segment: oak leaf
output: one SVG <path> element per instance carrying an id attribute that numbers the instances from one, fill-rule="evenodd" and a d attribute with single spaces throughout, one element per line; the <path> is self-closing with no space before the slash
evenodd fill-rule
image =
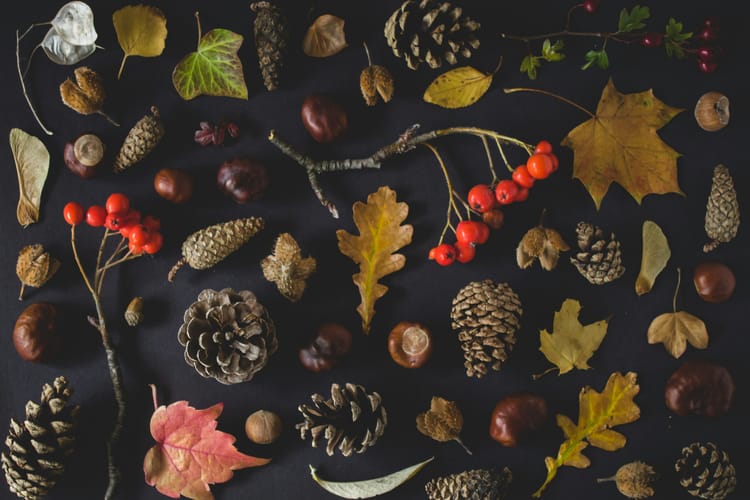
<path id="1" fill-rule="evenodd" d="M 501 60 L 497 67 L 493 72 L 486 74 L 470 66 L 459 67 L 448 71 L 440 75 L 430 83 L 423 95 L 423 101 L 445 108 L 453 109 L 466 107 L 475 103 L 489 90 L 495 74 L 500 68 Z"/>
<path id="2" fill-rule="evenodd" d="M 166 19 L 162 11 L 155 7 L 144 5 L 128 5 L 112 13 L 112 18 L 118 41 L 124 53 L 117 77 L 119 79 L 123 71 L 128 56 L 155 57 L 161 55 L 165 47 L 165 41 L 167 36 Z"/>
<path id="3" fill-rule="evenodd" d="M 629 371 L 625 376 L 617 372 L 611 374 L 603 391 L 599 393 L 590 387 L 583 388 L 579 395 L 579 416 L 577 424 L 565 415 L 558 414 L 556 419 L 566 438 L 560 447 L 556 458 L 546 457 L 545 462 L 548 471 L 545 483 L 532 495 L 538 499 L 546 487 L 555 477 L 559 468 L 563 466 L 586 468 L 590 465 L 590 460 L 581 452 L 590 445 L 608 451 L 614 451 L 622 448 L 626 443 L 626 436 L 610 429 L 615 426 L 633 422 L 640 418 L 640 410 L 633 400 L 640 388 L 637 382 L 637 374 Z"/>
<path id="4" fill-rule="evenodd" d="M 656 131 L 664 126 L 683 110 L 669 106 L 655 97 L 652 90 L 629 94 L 621 94 L 610 79 L 603 90 L 595 115 L 569 132 L 561 143 L 574 150 L 573 177 L 578 178 L 586 187 L 598 209 L 612 182 L 616 182 L 626 189 L 639 204 L 646 194 L 682 193 L 678 184 L 677 173 L 677 158 L 681 155 L 660 139 Z"/>
<path id="5" fill-rule="evenodd" d="M 253 457 L 240 453 L 234 446 L 235 439 L 232 435 L 216 430 L 216 419 L 222 412 L 223 404 L 219 403 L 209 408 L 200 410 L 190 407 L 187 401 L 179 401 L 166 406 L 162 405 L 157 408 L 154 394 L 155 409 L 150 422 L 150 431 L 157 444 L 147 452 L 143 464 L 146 483 L 155 487 L 161 494 L 177 499 L 180 495 L 197 500 L 210 500 L 214 498 L 210 490 L 210 484 L 225 482 L 232 478 L 234 470 L 267 464 L 271 459 Z"/>
<path id="6" fill-rule="evenodd" d="M 338 246 L 340 251 L 360 266 L 360 272 L 353 275 L 353 281 L 360 291 L 361 302 L 357 309 L 362 319 L 362 329 L 365 334 L 369 333 L 372 319 L 375 313 L 374 303 L 387 292 L 388 287 L 377 281 L 383 277 L 404 268 L 406 257 L 395 252 L 410 243 L 412 239 L 413 228 L 410 224 L 401 225 L 408 215 L 409 208 L 406 202 L 396 202 L 396 192 L 386 186 L 381 186 L 378 191 L 368 196 L 367 203 L 357 202 L 353 205 L 353 220 L 359 231 L 359 237 L 344 230 L 337 230 Z"/>
<path id="7" fill-rule="evenodd" d="M 345 22 L 342 18 L 328 14 L 325 14 L 318 17 L 308 29 L 303 41 L 303 51 L 307 56 L 322 58 L 331 56 L 336 54 L 347 47 L 344 28 Z"/>
<path id="8" fill-rule="evenodd" d="M 635 290 L 638 295 L 648 293 L 652 288 L 657 277 L 665 267 L 671 256 L 671 252 L 668 241 L 661 228 L 653 221 L 648 220 L 643 223 L 642 230 L 642 238 L 643 242 L 641 266 L 640 271 L 635 283 Z"/>
<path id="9" fill-rule="evenodd" d="M 430 409 L 427 411 L 417 416 L 416 421 L 417 428 L 419 432 L 439 442 L 455 441 L 461 445 L 467 453 L 472 454 L 460 438 L 460 434 L 464 423 L 463 416 L 456 403 L 434 395 L 431 400 Z"/>

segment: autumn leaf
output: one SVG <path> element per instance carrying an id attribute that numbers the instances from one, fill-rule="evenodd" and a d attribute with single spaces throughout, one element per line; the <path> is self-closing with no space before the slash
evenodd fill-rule
<path id="1" fill-rule="evenodd" d="M 608 324 L 607 320 L 602 320 L 583 326 L 578 319 L 581 308 L 580 302 L 573 299 L 566 299 L 559 310 L 554 314 L 552 334 L 544 330 L 540 330 L 540 350 L 550 362 L 557 366 L 533 377 L 536 379 L 549 372 L 557 369 L 561 375 L 577 368 L 583 370 L 591 369 L 587 362 L 600 345 L 607 332 Z"/>
<path id="2" fill-rule="evenodd" d="M 112 13 L 112 18 L 118 41 L 124 53 L 117 77 L 119 79 L 124 69 L 125 63 L 129 56 L 154 57 L 161 55 L 165 47 L 165 41 L 167 36 L 166 19 L 162 11 L 155 7 L 144 5 L 128 5 Z"/>
<path id="3" fill-rule="evenodd" d="M 478 101 L 489 89 L 495 74 L 499 69 L 503 59 L 492 73 L 486 74 L 470 66 L 459 67 L 448 71 L 438 76 L 427 88 L 423 96 L 424 101 L 446 108 L 453 109 L 466 107 Z"/>
<path id="4" fill-rule="evenodd" d="M 612 427 L 636 421 L 640 416 L 640 410 L 633 400 L 640 388 L 637 383 L 637 374 L 629 371 L 625 376 L 617 372 L 611 374 L 603 391 L 599 393 L 589 387 L 583 388 L 579 395 L 579 416 L 577 424 L 565 415 L 557 414 L 557 424 L 562 429 L 566 439 L 561 445 L 555 458 L 545 457 L 545 463 L 548 471 L 546 480 L 532 496 L 539 498 L 546 487 L 555 477 L 559 468 L 563 466 L 569 466 L 577 468 L 587 468 L 591 461 L 581 452 L 590 445 L 608 451 L 614 451 L 622 448 L 626 443 L 626 437 L 621 433 L 611 430 Z"/>
<path id="5" fill-rule="evenodd" d="M 641 266 L 640 271 L 635 283 L 635 290 L 638 296 L 649 292 L 653 287 L 655 280 L 664 268 L 671 256 L 671 252 L 668 241 L 661 228 L 653 221 L 648 220 L 643 223 L 642 230 L 642 238 L 643 242 Z"/>
<path id="6" fill-rule="evenodd" d="M 417 416 L 416 421 L 417 428 L 419 432 L 439 442 L 455 441 L 462 446 L 467 453 L 471 455 L 472 453 L 466 446 L 460 438 L 460 434 L 463 427 L 464 420 L 461 412 L 456 403 L 434 395 L 431 400 L 430 409 L 427 411 Z"/>
<path id="7" fill-rule="evenodd" d="M 339 17 L 327 14 L 318 17 L 308 29 L 303 40 L 303 50 L 306 55 L 319 58 L 328 57 L 336 54 L 347 47 L 344 29 L 345 21 Z"/>
<path id="8" fill-rule="evenodd" d="M 234 470 L 267 464 L 271 459 L 253 457 L 240 453 L 234 446 L 235 439 L 232 435 L 216 430 L 216 420 L 222 411 L 224 405 L 220 403 L 206 409 L 199 410 L 192 407 L 185 401 L 179 401 L 166 406 L 157 407 L 155 391 L 153 385 L 155 410 L 150 420 L 150 431 L 157 444 L 148 451 L 144 460 L 144 471 L 146 483 L 155 487 L 161 494 L 177 499 L 180 495 L 197 500 L 210 500 L 214 498 L 210 490 L 210 484 L 223 483 L 231 479 Z"/>
<path id="9" fill-rule="evenodd" d="M 379 279 L 404 267 L 406 258 L 401 254 L 394 253 L 411 242 L 413 231 L 412 225 L 401 225 L 408 215 L 408 205 L 403 202 L 396 202 L 396 192 L 384 186 L 368 196 L 367 203 L 357 202 L 353 205 L 353 220 L 360 233 L 359 237 L 344 230 L 337 230 L 338 246 L 340 251 L 360 266 L 360 272 L 353 275 L 353 281 L 360 291 L 361 303 L 357 309 L 362 319 L 362 329 L 365 334 L 369 334 L 371 321 L 375 313 L 374 303 L 387 292 L 388 287 L 379 283 Z"/>
<path id="10" fill-rule="evenodd" d="M 589 192 L 598 209 L 612 182 L 616 182 L 626 189 L 639 204 L 644 196 L 649 194 L 682 193 L 678 184 L 677 173 L 677 158 L 681 155 L 661 140 L 656 131 L 671 121 L 682 109 L 670 107 L 655 97 L 652 90 L 629 94 L 621 94 L 610 79 L 603 91 L 595 115 L 569 132 L 561 143 L 574 150 L 573 176 L 581 181 Z"/>

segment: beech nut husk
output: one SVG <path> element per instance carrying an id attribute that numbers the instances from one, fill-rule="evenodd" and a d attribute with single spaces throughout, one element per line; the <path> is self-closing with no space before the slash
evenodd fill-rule
<path id="1" fill-rule="evenodd" d="M 318 328 L 315 336 L 311 341 L 309 345 L 300 349 L 299 354 L 300 361 L 305 368 L 316 373 L 330 370 L 335 366 L 349 353 L 352 343 L 352 336 L 350 331 L 342 325 L 335 323 L 324 323 Z"/>
<path id="2" fill-rule="evenodd" d="M 735 387 L 732 376 L 726 368 L 716 363 L 698 359 L 685 362 L 682 366 L 671 375 L 667 382 L 665 390 L 665 402 L 667 407 L 680 416 L 691 414 L 712 417 L 718 417 L 728 412 L 732 403 Z"/>
<path id="3" fill-rule="evenodd" d="M 184 170 L 173 168 L 164 168 L 157 172 L 154 179 L 154 188 L 157 194 L 163 198 L 175 204 L 181 204 L 187 202 L 192 198 L 194 187 L 194 181 L 192 175 L 188 172 Z"/>
<path id="4" fill-rule="evenodd" d="M 54 360 L 60 350 L 62 344 L 58 329 L 58 312 L 56 306 L 50 303 L 41 302 L 29 305 L 18 317 L 13 330 L 13 343 L 18 354 L 24 361 L 39 362 L 46 362 Z"/>
<path id="5" fill-rule="evenodd" d="M 415 322 L 404 321 L 397 324 L 391 331 L 388 337 L 388 350 L 393 360 L 399 365 L 406 368 L 418 368 L 424 365 L 428 360 L 432 353 L 432 336 L 430 331 L 427 327 Z"/>
<path id="6" fill-rule="evenodd" d="M 712 91 L 704 94 L 700 97 L 695 106 L 694 115 L 698 124 L 703 130 L 711 132 L 720 130 L 726 126 L 729 122 L 730 117 L 729 100 L 726 96 L 718 92 Z"/>
<path id="7" fill-rule="evenodd" d="M 546 421 L 548 412 L 546 402 L 543 397 L 533 394 L 520 392 L 508 395 L 497 403 L 492 413 L 490 424 L 489 433 L 492 438 L 504 446 L 509 447 L 515 447 L 531 433 L 540 429 Z"/>
<path id="8" fill-rule="evenodd" d="M 249 416 L 245 422 L 245 431 L 248 438 L 253 443 L 266 445 L 272 443 L 278 439 L 282 431 L 282 422 L 279 416 L 273 412 L 265 410 L 258 410 Z"/>
<path id="9" fill-rule="evenodd" d="M 83 134 L 71 142 L 66 143 L 64 149 L 64 161 L 69 170 L 78 176 L 84 179 L 88 179 L 92 177 L 96 174 L 98 165 L 101 163 L 104 155 L 105 147 L 100 138 L 93 134 Z"/>

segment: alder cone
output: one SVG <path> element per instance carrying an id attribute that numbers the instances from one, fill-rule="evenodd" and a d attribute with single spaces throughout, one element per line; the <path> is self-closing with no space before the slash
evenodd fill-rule
<path id="1" fill-rule="evenodd" d="M 455 474 L 434 478 L 424 486 L 429 500 L 505 500 L 509 486 L 512 481 L 512 472 L 506 467 L 501 470 L 480 469 L 470 470 Z"/>
<path id="2" fill-rule="evenodd" d="M 707 500 L 722 500 L 735 490 L 736 483 L 736 473 L 727 453 L 719 449 L 715 444 L 710 442 L 704 443 L 695 442 L 683 448 L 681 457 L 675 462 L 675 469 L 680 477 L 680 484 L 693 496 Z"/>
<path id="3" fill-rule="evenodd" d="M 593 284 L 600 285 L 608 283 L 622 276 L 625 271 L 622 261 L 620 243 L 612 232 L 607 238 L 602 229 L 589 223 L 579 222 L 576 229 L 578 245 L 581 251 L 571 258 L 571 262 L 583 277 Z"/>
<path id="4" fill-rule="evenodd" d="M 250 7 L 256 14 L 253 26 L 254 38 L 260 67 L 264 84 L 268 91 L 279 89 L 281 75 L 284 69 L 285 59 L 288 47 L 289 35 L 287 20 L 279 8 L 268 1 L 253 2 Z"/>
<path id="5" fill-rule="evenodd" d="M 703 252 L 713 251 L 720 243 L 727 243 L 733 240 L 737 234 L 740 222 L 740 215 L 736 193 L 732 177 L 727 167 L 723 165 L 717 165 L 714 170 L 710 192 L 707 204 L 705 219 L 705 230 L 707 235 L 712 241 L 703 246 Z"/>

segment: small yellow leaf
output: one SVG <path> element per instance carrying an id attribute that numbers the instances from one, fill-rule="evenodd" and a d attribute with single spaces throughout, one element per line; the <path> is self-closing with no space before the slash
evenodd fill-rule
<path id="1" fill-rule="evenodd" d="M 344 29 L 345 21 L 341 18 L 329 14 L 325 14 L 318 17 L 308 29 L 303 41 L 303 50 L 306 55 L 319 58 L 328 57 L 336 54 L 347 47 Z"/>
<path id="2" fill-rule="evenodd" d="M 123 72 L 126 59 L 130 56 L 153 57 L 161 55 L 165 47 L 165 41 L 167 36 L 166 19 L 162 11 L 155 7 L 144 5 L 128 5 L 114 12 L 112 18 L 118 41 L 124 53 L 122 62 L 118 74 L 118 80 Z"/>
<path id="3" fill-rule="evenodd" d="M 648 329 L 647 336 L 649 344 L 663 343 L 668 352 L 675 358 L 679 358 L 685 351 L 688 342 L 694 347 L 700 349 L 707 348 L 709 341 L 708 333 L 704 322 L 697 317 L 684 311 L 678 311 L 673 313 L 665 313 L 658 316 L 653 320 Z"/>
<path id="4" fill-rule="evenodd" d="M 436 78 L 428 87 L 423 96 L 424 101 L 446 108 L 453 109 L 466 107 L 478 101 L 489 89 L 493 79 L 494 73 L 486 74 L 470 66 L 464 66 L 447 71 Z"/>
<path id="5" fill-rule="evenodd" d="M 653 221 L 648 220 L 644 222 L 642 229 L 642 236 L 643 242 L 641 268 L 635 284 L 636 294 L 641 295 L 649 292 L 652 288 L 656 278 L 665 267 L 671 256 L 671 252 L 668 241 L 661 228 Z"/>

